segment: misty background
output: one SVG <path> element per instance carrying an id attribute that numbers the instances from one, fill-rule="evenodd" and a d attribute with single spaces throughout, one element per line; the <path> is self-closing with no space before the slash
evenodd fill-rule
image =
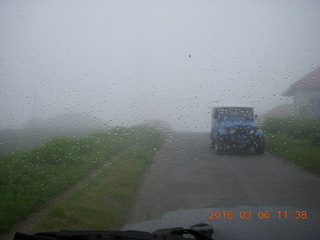
<path id="1" fill-rule="evenodd" d="M 290 85 L 320 65 L 320 0 L 298 1 L 235 1 L 193 0 L 108 0 L 104 1 L 70 0 L 0 0 L 0 125 L 2 144 L 6 141 L 12 129 L 40 127 L 62 132 L 71 128 L 80 132 L 87 128 L 98 129 L 115 126 L 128 126 L 152 119 L 158 119 L 168 122 L 175 131 L 210 131 L 210 111 L 213 106 L 221 104 L 242 104 L 254 106 L 257 114 L 261 115 L 280 104 L 291 102 L 290 98 L 280 96 Z M 26 135 L 20 132 L 19 139 L 25 141 L 22 137 Z"/>

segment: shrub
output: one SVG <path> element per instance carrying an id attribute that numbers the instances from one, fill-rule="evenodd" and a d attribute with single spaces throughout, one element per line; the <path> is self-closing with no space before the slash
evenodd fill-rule
<path id="1" fill-rule="evenodd" d="M 281 134 L 294 139 L 303 140 L 307 140 L 312 142 L 316 145 L 319 145 L 320 141 L 320 120 L 315 118 L 302 119 L 286 118 L 270 118 L 265 121 L 263 128 L 266 132 L 276 134 Z"/>

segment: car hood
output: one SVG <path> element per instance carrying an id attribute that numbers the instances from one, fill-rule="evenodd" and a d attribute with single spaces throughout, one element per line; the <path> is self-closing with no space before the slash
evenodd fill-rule
<path id="1" fill-rule="evenodd" d="M 280 240 L 285 239 L 295 240 L 308 239 L 320 239 L 320 217 L 319 210 L 302 208 L 291 207 L 263 206 L 265 207 L 239 206 L 240 207 L 218 208 L 212 208 L 185 210 L 169 212 L 160 217 L 162 218 L 126 225 L 122 230 L 137 230 L 151 232 L 161 229 L 178 227 L 189 228 L 194 225 L 200 223 L 206 223 L 212 226 L 214 231 L 213 239 L 218 240 L 239 240 L 241 239 L 246 240 L 257 239 L 261 240 L 268 239 Z M 252 215 L 252 219 L 241 219 L 240 215 L 242 211 L 250 211 Z M 213 213 L 209 211 L 220 212 L 221 216 L 219 219 L 208 219 Z M 303 218 L 297 219 L 300 215 L 301 211 L 307 211 L 307 218 Z M 223 212 L 231 212 L 234 217 L 230 219 L 224 216 Z M 284 218 L 284 211 L 287 211 L 288 218 Z M 279 210 L 281 214 L 282 218 L 279 218 Z M 266 214 L 269 210 L 270 217 Z"/>

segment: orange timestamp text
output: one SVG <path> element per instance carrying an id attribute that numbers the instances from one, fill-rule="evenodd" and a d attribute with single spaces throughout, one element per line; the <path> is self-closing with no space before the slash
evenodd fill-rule
<path id="1" fill-rule="evenodd" d="M 209 211 L 209 214 L 208 219 L 214 220 L 221 219 L 274 219 L 299 219 L 303 220 L 308 218 L 308 212 L 304 210 L 290 211 L 273 211 L 263 210 L 257 211 L 245 210 L 234 212 L 236 211 L 231 210 L 228 210 L 224 211 Z"/>

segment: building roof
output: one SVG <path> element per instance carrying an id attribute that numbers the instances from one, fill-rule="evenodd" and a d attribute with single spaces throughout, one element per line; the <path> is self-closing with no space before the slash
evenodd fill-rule
<path id="1" fill-rule="evenodd" d="M 292 84 L 282 95 L 285 96 L 292 96 L 296 91 L 300 90 L 304 90 L 308 91 L 309 90 L 320 89 L 320 66 L 308 74 L 301 78 L 297 81 Z"/>
<path id="2" fill-rule="evenodd" d="M 262 117 L 266 119 L 266 118 L 277 117 L 289 117 L 294 115 L 294 108 L 292 104 L 282 104 L 265 113 Z"/>

